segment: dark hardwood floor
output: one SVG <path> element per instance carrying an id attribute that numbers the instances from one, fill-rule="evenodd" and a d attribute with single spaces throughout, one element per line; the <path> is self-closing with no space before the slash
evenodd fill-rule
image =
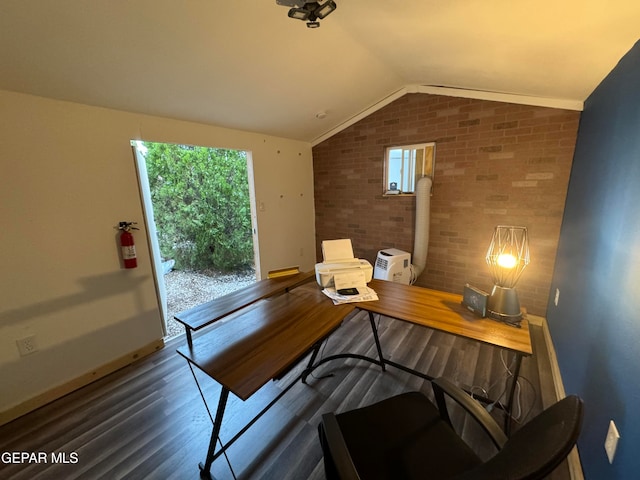
<path id="1" fill-rule="evenodd" d="M 181 336 L 167 342 L 164 349 L 0 428 L 0 452 L 16 452 L 41 453 L 46 462 L 15 464 L 0 462 L 0 479 L 163 479 L 195 480 L 199 478 L 198 462 L 204 461 L 211 431 L 211 421 L 186 362 L 174 350 L 186 340 Z M 323 412 L 343 411 L 367 404 L 403 391 L 418 390 L 431 394 L 430 383 L 391 367 L 385 372 L 367 362 L 348 359 L 330 362 L 317 369 L 306 385 L 299 382 L 228 450 L 229 463 L 221 456 L 211 470 L 218 479 L 323 479 L 322 453 L 317 437 L 317 426 Z M 500 396 L 508 378 L 507 369 L 514 358 L 492 347 L 382 317 L 378 324 L 385 354 L 394 360 L 434 376 L 442 375 L 479 394 L 486 392 L 493 398 Z M 554 391 L 541 327 L 531 326 L 535 355 L 523 360 L 516 412 L 517 422 L 523 423 L 554 401 Z M 300 371 L 300 365 L 283 379 L 267 384 L 245 403 L 230 395 L 221 436 L 226 442 Z M 324 346 L 325 356 L 345 350 L 376 356 L 366 315 L 361 313 L 345 321 Z M 199 379 L 214 411 L 220 389 L 212 380 L 199 375 Z M 474 444 L 482 448 L 485 442 L 479 441 L 460 415 L 454 421 Z M 564 463 L 548 478 L 564 480 L 569 478 L 568 469 Z M 492 413 L 499 419 L 502 412 L 495 408 Z M 329 373 L 333 375 L 323 379 L 318 378 Z"/>

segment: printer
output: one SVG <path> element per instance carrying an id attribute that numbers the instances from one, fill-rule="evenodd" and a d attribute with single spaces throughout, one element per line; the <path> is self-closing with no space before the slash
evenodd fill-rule
<path id="1" fill-rule="evenodd" d="M 372 279 L 373 271 L 373 267 L 367 260 L 354 258 L 353 253 L 352 244 L 350 239 L 341 239 L 337 240 L 326 240 L 322 242 L 323 262 L 315 264 L 316 279 L 318 284 L 323 288 L 336 286 L 336 279 L 338 279 L 341 288 L 357 287 L 366 285 Z"/>

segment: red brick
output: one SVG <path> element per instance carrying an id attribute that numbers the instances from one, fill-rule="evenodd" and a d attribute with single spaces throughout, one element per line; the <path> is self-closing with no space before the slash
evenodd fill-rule
<path id="1" fill-rule="evenodd" d="M 384 146 L 436 141 L 435 174 L 431 204 L 431 222 L 427 267 L 416 284 L 459 293 L 467 281 L 487 291 L 492 287 L 484 258 L 495 224 L 512 224 L 528 226 L 530 235 L 531 263 L 517 286 L 522 305 L 532 314 L 544 315 L 546 308 L 580 114 L 572 111 L 424 94 L 409 94 L 393 102 L 313 148 L 315 193 L 317 256 L 321 261 L 320 242 L 326 238 L 352 238 L 355 255 L 374 263 L 378 249 L 393 247 L 413 252 L 415 197 L 384 197 L 382 193 Z M 551 174 L 529 187 L 516 187 L 528 181 L 527 174 Z"/>

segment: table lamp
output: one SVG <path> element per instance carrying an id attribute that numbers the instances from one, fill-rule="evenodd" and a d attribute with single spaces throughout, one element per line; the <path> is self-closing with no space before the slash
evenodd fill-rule
<path id="1" fill-rule="evenodd" d="M 486 255 L 486 261 L 489 266 L 494 285 L 487 304 L 487 311 L 489 317 L 509 323 L 517 323 L 523 318 L 518 297 L 515 286 L 526 266 L 529 262 L 529 252 L 527 228 L 518 226 L 495 226 L 492 240 Z"/>

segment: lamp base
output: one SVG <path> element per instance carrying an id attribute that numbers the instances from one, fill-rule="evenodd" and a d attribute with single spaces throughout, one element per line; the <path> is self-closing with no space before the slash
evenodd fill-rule
<path id="1" fill-rule="evenodd" d="M 488 300 L 487 307 L 488 317 L 511 324 L 519 324 L 523 317 L 517 293 L 515 288 L 502 287 L 495 285 Z"/>

